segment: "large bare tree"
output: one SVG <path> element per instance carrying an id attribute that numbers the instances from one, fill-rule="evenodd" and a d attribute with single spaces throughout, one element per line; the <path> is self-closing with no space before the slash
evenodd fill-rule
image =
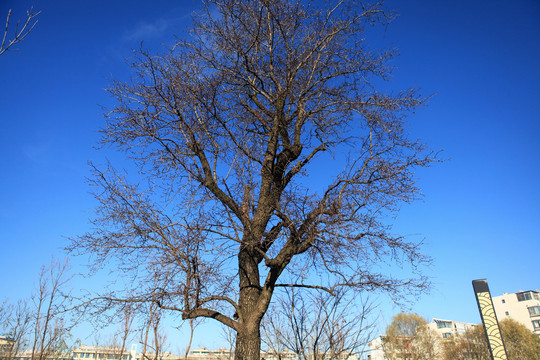
<path id="1" fill-rule="evenodd" d="M 400 206 L 419 197 L 413 171 L 434 161 L 421 142 L 407 138 L 403 117 L 425 101 L 412 89 L 389 93 L 378 91 L 375 85 L 389 76 L 394 50 L 370 50 L 365 40 L 365 28 L 390 20 L 379 4 L 370 5 L 351 1 L 328 1 L 322 8 L 310 1 L 261 1 L 220 0 L 206 2 L 194 19 L 192 31 L 167 52 L 158 56 L 141 49 L 133 62 L 133 78 L 129 81 L 113 81 L 110 91 L 117 104 L 106 112 L 107 127 L 103 130 L 103 145 L 117 147 L 136 163 L 128 175 L 112 166 L 94 166 L 92 181 L 98 203 L 92 231 L 73 240 L 69 248 L 75 253 L 91 254 L 96 267 L 116 265 L 126 285 L 96 296 L 96 304 L 106 307 L 134 302 L 153 302 L 161 308 L 179 312 L 184 319 L 213 318 L 236 331 L 236 359 L 258 359 L 260 355 L 260 324 L 277 287 L 298 287 L 334 294 L 339 287 L 391 291 L 423 288 L 425 281 L 418 273 L 396 278 L 388 269 L 401 265 L 414 267 L 426 260 L 417 244 L 391 232 L 387 222 Z M 286 273 L 300 275 L 300 280 L 292 283 L 281 280 Z"/>

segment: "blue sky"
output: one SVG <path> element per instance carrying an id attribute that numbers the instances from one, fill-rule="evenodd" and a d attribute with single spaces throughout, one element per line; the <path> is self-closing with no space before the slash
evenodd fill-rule
<path id="1" fill-rule="evenodd" d="M 500 1 L 408 1 L 390 0 L 384 5 L 400 14 L 384 33 L 373 32 L 372 45 L 396 46 L 402 55 L 392 62 L 397 68 L 388 86 L 395 89 L 419 87 L 424 95 L 433 95 L 426 107 L 420 109 L 408 119 L 410 135 L 424 140 L 432 149 L 443 149 L 442 157 L 449 160 L 417 174 L 425 196 L 423 200 L 403 209 L 394 222 L 394 230 L 424 240 L 426 253 L 434 258 L 433 266 L 425 271 L 435 284 L 431 293 L 420 298 L 409 309 L 429 318 L 435 317 L 476 323 L 480 321 L 471 284 L 472 279 L 487 278 L 493 295 L 539 288 L 540 220 L 540 69 L 540 2 L 532 0 Z M 110 77 L 125 78 L 130 72 L 124 61 L 141 42 L 152 50 L 174 42 L 174 35 L 184 36 L 190 21 L 190 14 L 199 4 L 195 1 L 115 1 L 3 0 L 0 4 L 0 15 L 4 17 L 10 7 L 14 10 L 14 19 L 22 18 L 31 5 L 42 12 L 35 30 L 13 51 L 0 56 L 0 242 L 2 250 L 0 298 L 15 299 L 29 295 L 42 264 L 48 263 L 52 253 L 61 256 L 67 237 L 83 233 L 87 227 L 94 203 L 84 178 L 90 173 L 86 162 L 122 158 L 111 150 L 94 150 L 103 122 L 101 107 L 112 103 L 104 91 Z M 382 329 L 399 310 L 384 297 L 379 297 Z M 215 336 L 202 334 L 193 345 L 217 346 L 221 341 Z M 81 271 L 82 259 L 74 259 L 74 266 Z"/>

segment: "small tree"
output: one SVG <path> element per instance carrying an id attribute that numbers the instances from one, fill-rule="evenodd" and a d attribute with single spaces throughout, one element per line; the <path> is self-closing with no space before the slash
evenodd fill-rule
<path id="1" fill-rule="evenodd" d="M 70 331 L 74 324 L 70 321 L 66 312 L 67 297 L 65 291 L 66 286 L 70 279 L 68 275 L 69 266 L 68 261 L 62 262 L 52 259 L 50 266 L 43 266 L 40 273 L 37 291 L 31 298 L 35 308 L 33 312 L 33 338 L 31 350 L 32 350 L 32 360 L 38 360 L 53 359 L 61 355 L 68 350 L 66 341 Z"/>
<path id="2" fill-rule="evenodd" d="M 32 7 L 27 13 L 26 21 L 21 25 L 19 20 L 15 25 L 12 39 L 9 38 L 10 26 L 10 21 L 12 14 L 11 8 L 8 12 L 5 25 L 5 28 L 0 46 L 0 55 L 9 50 L 14 45 L 18 43 L 24 39 L 33 29 L 38 21 L 34 19 L 39 15 L 41 11 L 35 13 Z"/>
<path id="3" fill-rule="evenodd" d="M 335 296 L 326 293 L 304 294 L 290 288 L 283 297 L 278 297 L 276 305 L 267 313 L 263 322 L 263 341 L 267 349 L 279 359 L 281 353 L 293 352 L 298 360 L 324 360 L 357 358 L 371 337 L 370 328 L 372 324 L 367 319 L 372 313 L 371 304 L 367 301 L 358 301 L 358 294 L 342 291 Z"/>
<path id="4" fill-rule="evenodd" d="M 414 313 L 406 314 L 402 312 L 393 317 L 391 324 L 387 327 L 385 335 L 383 338 L 383 349 L 387 358 L 391 360 L 405 359 L 414 360 L 429 360 L 437 358 L 439 353 L 439 347 L 442 340 L 438 334 L 427 326 L 427 321 L 419 315 Z"/>
<path id="5" fill-rule="evenodd" d="M 417 199 L 420 190 L 415 186 L 414 170 L 429 165 L 433 159 L 421 143 L 407 137 L 402 118 L 425 101 L 412 89 L 389 94 L 376 90 L 377 81 L 388 78 L 395 51 L 368 49 L 364 28 L 390 20 L 379 4 L 370 5 L 349 1 L 330 1 L 320 8 L 310 1 L 269 1 L 209 0 L 195 19 L 190 39 L 180 40 L 164 55 L 152 55 L 142 49 L 134 61 L 132 81 L 113 81 L 110 91 L 117 104 L 107 112 L 103 143 L 124 150 L 138 167 L 134 185 L 119 170 L 94 168 L 93 183 L 99 203 L 91 232 L 74 239 L 70 247 L 74 252 L 92 254 L 98 267 L 115 260 L 128 285 L 125 289 L 114 288 L 96 297 L 96 305 L 106 308 L 131 302 L 151 302 L 165 310 L 178 311 L 185 320 L 202 317 L 214 319 L 236 331 L 236 359 L 258 359 L 260 355 L 260 324 L 278 287 L 292 287 L 325 291 L 335 296 L 343 286 L 366 290 L 423 290 L 426 280 L 417 273 L 403 279 L 381 272 L 381 262 L 416 267 L 427 259 L 419 252 L 418 245 L 392 233 L 385 221 L 404 204 Z M 298 282 L 287 282 L 285 274 L 301 275 Z"/>
<path id="6" fill-rule="evenodd" d="M 75 322 L 67 312 L 67 299 L 66 286 L 69 280 L 68 273 L 68 262 L 62 262 L 52 259 L 50 266 L 42 266 L 36 290 L 31 297 L 31 301 L 21 300 L 15 305 L 11 305 L 5 302 L 0 306 L 0 335 L 6 335 L 13 343 L 9 353 L 2 355 L 7 359 L 15 358 L 23 351 L 29 349 L 31 353 L 31 360 L 55 359 L 69 351 L 66 341 L 69 337 L 69 333 Z"/>
<path id="7" fill-rule="evenodd" d="M 132 329 L 135 313 L 133 308 L 128 306 L 123 308 L 121 313 L 119 315 L 120 321 L 120 326 L 113 338 L 112 345 L 111 347 L 115 349 L 116 354 L 115 355 L 118 360 L 123 360 L 124 355 L 128 352 L 127 346 L 130 336 L 132 336 Z"/>
<path id="8" fill-rule="evenodd" d="M 0 353 L 0 358 L 7 360 L 14 359 L 21 351 L 25 349 L 29 341 L 29 330 L 31 326 L 32 314 L 26 301 L 21 300 L 14 304 L 10 304 L 5 301 L 0 305 L 0 335 L 4 336 L 11 344 L 6 346 Z"/>
<path id="9" fill-rule="evenodd" d="M 141 332 L 142 356 L 143 360 L 158 360 L 162 359 L 166 348 L 167 336 L 163 330 L 161 321 L 163 315 L 162 311 L 156 303 L 148 303 L 149 308 L 143 307 L 139 308 L 145 318 L 144 319 L 144 326 Z"/>
<path id="10" fill-rule="evenodd" d="M 446 339 L 443 343 L 442 350 L 442 358 L 445 360 L 491 360 L 485 337 L 485 333 L 483 327 L 480 325 L 468 330 L 463 334 Z"/>
<path id="11" fill-rule="evenodd" d="M 508 354 L 509 360 L 540 360 L 540 337 L 539 337 L 523 325 L 510 318 L 506 318 L 500 322 L 501 334 Z M 471 359 L 476 360 L 487 360 L 491 359 L 484 328 L 480 325 L 452 339 L 444 344 L 444 350 L 443 354 L 445 360 L 467 360 Z"/>
<path id="12" fill-rule="evenodd" d="M 510 360 L 527 359 L 536 360 L 540 360 L 540 337 L 515 320 L 510 318 L 507 318 L 501 321 L 501 332 Z"/>

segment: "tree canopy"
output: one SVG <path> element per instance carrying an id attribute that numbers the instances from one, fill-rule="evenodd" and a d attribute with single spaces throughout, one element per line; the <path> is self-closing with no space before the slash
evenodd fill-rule
<path id="1" fill-rule="evenodd" d="M 420 315 L 413 313 L 408 314 L 401 312 L 393 317 L 392 321 L 388 326 L 382 340 L 383 351 L 388 359 L 394 359 L 429 360 L 438 358 L 439 354 L 439 347 L 442 339 L 438 333 L 428 327 L 427 321 Z"/>
<path id="2" fill-rule="evenodd" d="M 427 258 L 420 253 L 418 244 L 392 232 L 387 220 L 403 205 L 417 199 L 420 191 L 415 184 L 414 170 L 428 165 L 435 159 L 422 143 L 406 135 L 404 117 L 426 101 L 413 88 L 386 94 L 375 86 L 388 78 L 392 69 L 389 62 L 397 53 L 391 49 L 371 49 L 365 40 L 365 27 L 388 23 L 390 17 L 380 5 L 334 0 L 322 6 L 306 1 L 208 1 L 194 18 L 191 33 L 162 55 L 140 50 L 132 63 L 133 75 L 130 81 L 112 81 L 109 91 L 117 104 L 106 112 L 107 127 L 103 129 L 103 146 L 115 146 L 136 164 L 137 174 L 116 170 L 112 164 L 93 167 L 92 183 L 98 203 L 92 231 L 71 241 L 72 252 L 92 255 L 96 268 L 115 262 L 127 285 L 96 296 L 96 303 L 103 307 L 148 302 L 181 314 L 184 319 L 210 317 L 237 331 L 236 358 L 259 358 L 260 323 L 269 306 L 276 287 L 315 288 L 333 294 L 340 287 L 391 292 L 424 288 L 426 279 L 416 272 L 402 279 L 384 271 L 381 264 L 404 265 L 415 271 Z"/>

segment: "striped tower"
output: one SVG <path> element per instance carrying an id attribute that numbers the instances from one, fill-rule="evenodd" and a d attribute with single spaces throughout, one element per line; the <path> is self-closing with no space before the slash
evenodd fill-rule
<path id="1" fill-rule="evenodd" d="M 472 282 L 475 293 L 480 314 L 488 342 L 490 352 L 493 360 L 508 360 L 506 351 L 502 337 L 488 286 L 486 279 L 481 279 L 479 280 L 473 280 Z"/>

